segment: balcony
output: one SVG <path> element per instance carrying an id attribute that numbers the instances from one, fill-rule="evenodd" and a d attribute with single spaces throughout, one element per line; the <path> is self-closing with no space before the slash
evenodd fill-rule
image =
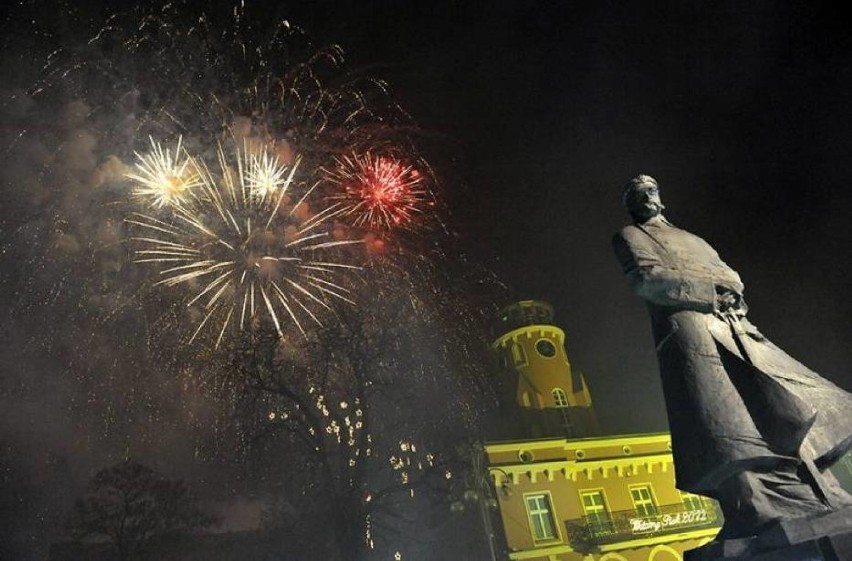
<path id="1" fill-rule="evenodd" d="M 669 505 L 657 506 L 653 514 L 641 514 L 634 510 L 606 513 L 596 517 L 591 516 L 565 521 L 569 541 L 576 550 L 584 552 L 594 550 L 602 545 L 701 529 L 720 527 L 723 521 L 723 517 L 716 504 L 709 500 L 702 500 L 700 504 L 688 506 L 682 503 Z"/>

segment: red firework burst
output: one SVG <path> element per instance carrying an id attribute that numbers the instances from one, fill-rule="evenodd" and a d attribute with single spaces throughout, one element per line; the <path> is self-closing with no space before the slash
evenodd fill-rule
<path id="1" fill-rule="evenodd" d="M 336 160 L 336 168 L 327 175 L 329 180 L 340 186 L 340 191 L 328 198 L 343 205 L 346 210 L 341 214 L 348 219 L 352 226 L 381 231 L 397 228 L 413 228 L 416 224 L 416 216 L 423 212 L 428 192 L 423 186 L 423 177 L 417 169 L 394 158 L 374 155 L 369 152 L 362 155 L 345 156 Z"/>

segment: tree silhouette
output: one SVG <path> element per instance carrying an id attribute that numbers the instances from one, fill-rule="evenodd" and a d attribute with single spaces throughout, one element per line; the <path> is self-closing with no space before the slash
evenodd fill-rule
<path id="1" fill-rule="evenodd" d="M 452 486 L 465 464 L 455 451 L 459 440 L 476 436 L 478 408 L 494 400 L 482 389 L 487 373 L 487 340 L 483 333 L 481 312 L 462 300 L 460 291 L 436 285 L 446 276 L 432 264 L 414 270 L 410 262 L 404 268 L 386 263 L 363 272 L 368 281 L 355 292 L 358 305 L 335 309 L 335 318 L 305 337 L 295 333 L 280 340 L 272 330 L 256 334 L 235 350 L 230 370 L 239 399 L 236 408 L 246 424 L 254 451 L 278 472 L 268 478 L 278 480 L 281 502 L 268 514 L 269 522 L 305 536 L 327 535 L 325 543 L 305 543 L 303 547 L 323 547 L 313 555 L 348 561 L 365 559 L 373 548 L 395 547 L 396 538 L 414 540 L 426 518 L 436 519 L 431 511 L 437 507 L 448 514 Z"/>
<path id="2" fill-rule="evenodd" d="M 72 536 L 76 539 L 108 539 L 118 550 L 119 559 L 125 561 L 136 555 L 148 540 L 155 536 L 189 531 L 209 525 L 213 520 L 200 510 L 184 482 L 166 479 L 144 465 L 129 460 L 100 470 L 92 479 L 85 494 L 75 504 L 70 521 Z"/>

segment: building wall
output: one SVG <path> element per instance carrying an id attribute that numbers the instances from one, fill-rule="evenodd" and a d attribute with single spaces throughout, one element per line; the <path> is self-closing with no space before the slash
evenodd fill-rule
<path id="1" fill-rule="evenodd" d="M 512 330 L 495 341 L 494 347 L 500 354 L 500 358 L 504 365 L 519 373 L 516 398 L 518 406 L 536 409 L 560 407 L 553 390 L 560 389 L 564 392 L 569 406 L 591 406 L 591 399 L 586 385 L 580 374 L 573 372 L 564 347 L 564 333 L 560 328 L 550 325 L 529 325 Z"/>
<path id="2" fill-rule="evenodd" d="M 486 448 L 492 478 L 511 559 L 538 559 L 570 561 L 680 561 L 684 550 L 694 548 L 710 540 L 720 528 L 721 518 L 713 501 L 692 496 L 688 507 L 674 484 L 674 471 L 668 433 L 572 440 L 558 439 L 488 444 Z M 588 491 L 599 492 L 604 501 L 609 522 L 603 523 L 609 534 L 590 539 L 581 494 Z M 527 497 L 546 495 L 555 533 L 552 539 L 535 539 Z M 644 487 L 650 492 L 656 513 L 644 517 L 635 510 L 630 488 Z M 655 523 L 671 525 L 664 530 L 653 530 Z"/>
<path id="3" fill-rule="evenodd" d="M 545 302 L 529 300 L 512 304 L 501 311 L 493 347 L 503 367 L 503 393 L 508 417 L 514 420 L 512 434 L 523 440 L 485 445 L 510 559 L 532 559 L 572 561 L 680 561 L 684 550 L 694 548 L 711 539 L 722 524 L 714 503 L 692 496 L 685 499 L 675 487 L 669 433 L 625 436 L 600 437 L 588 386 L 580 373 L 573 371 L 565 349 L 565 333 L 553 324 L 553 308 Z M 589 509 L 596 507 L 606 511 L 602 518 L 588 518 L 582 493 Z M 635 508 L 633 493 L 641 501 L 648 500 L 654 506 Z"/>

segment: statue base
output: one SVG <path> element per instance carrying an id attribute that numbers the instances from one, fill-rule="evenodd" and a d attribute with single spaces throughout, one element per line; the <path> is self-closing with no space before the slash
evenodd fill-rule
<path id="1" fill-rule="evenodd" d="M 852 560 L 852 506 L 836 511 L 808 518 L 781 520 L 774 523 L 758 535 L 744 538 L 713 541 L 702 547 L 684 552 L 684 561 L 843 561 Z"/>

